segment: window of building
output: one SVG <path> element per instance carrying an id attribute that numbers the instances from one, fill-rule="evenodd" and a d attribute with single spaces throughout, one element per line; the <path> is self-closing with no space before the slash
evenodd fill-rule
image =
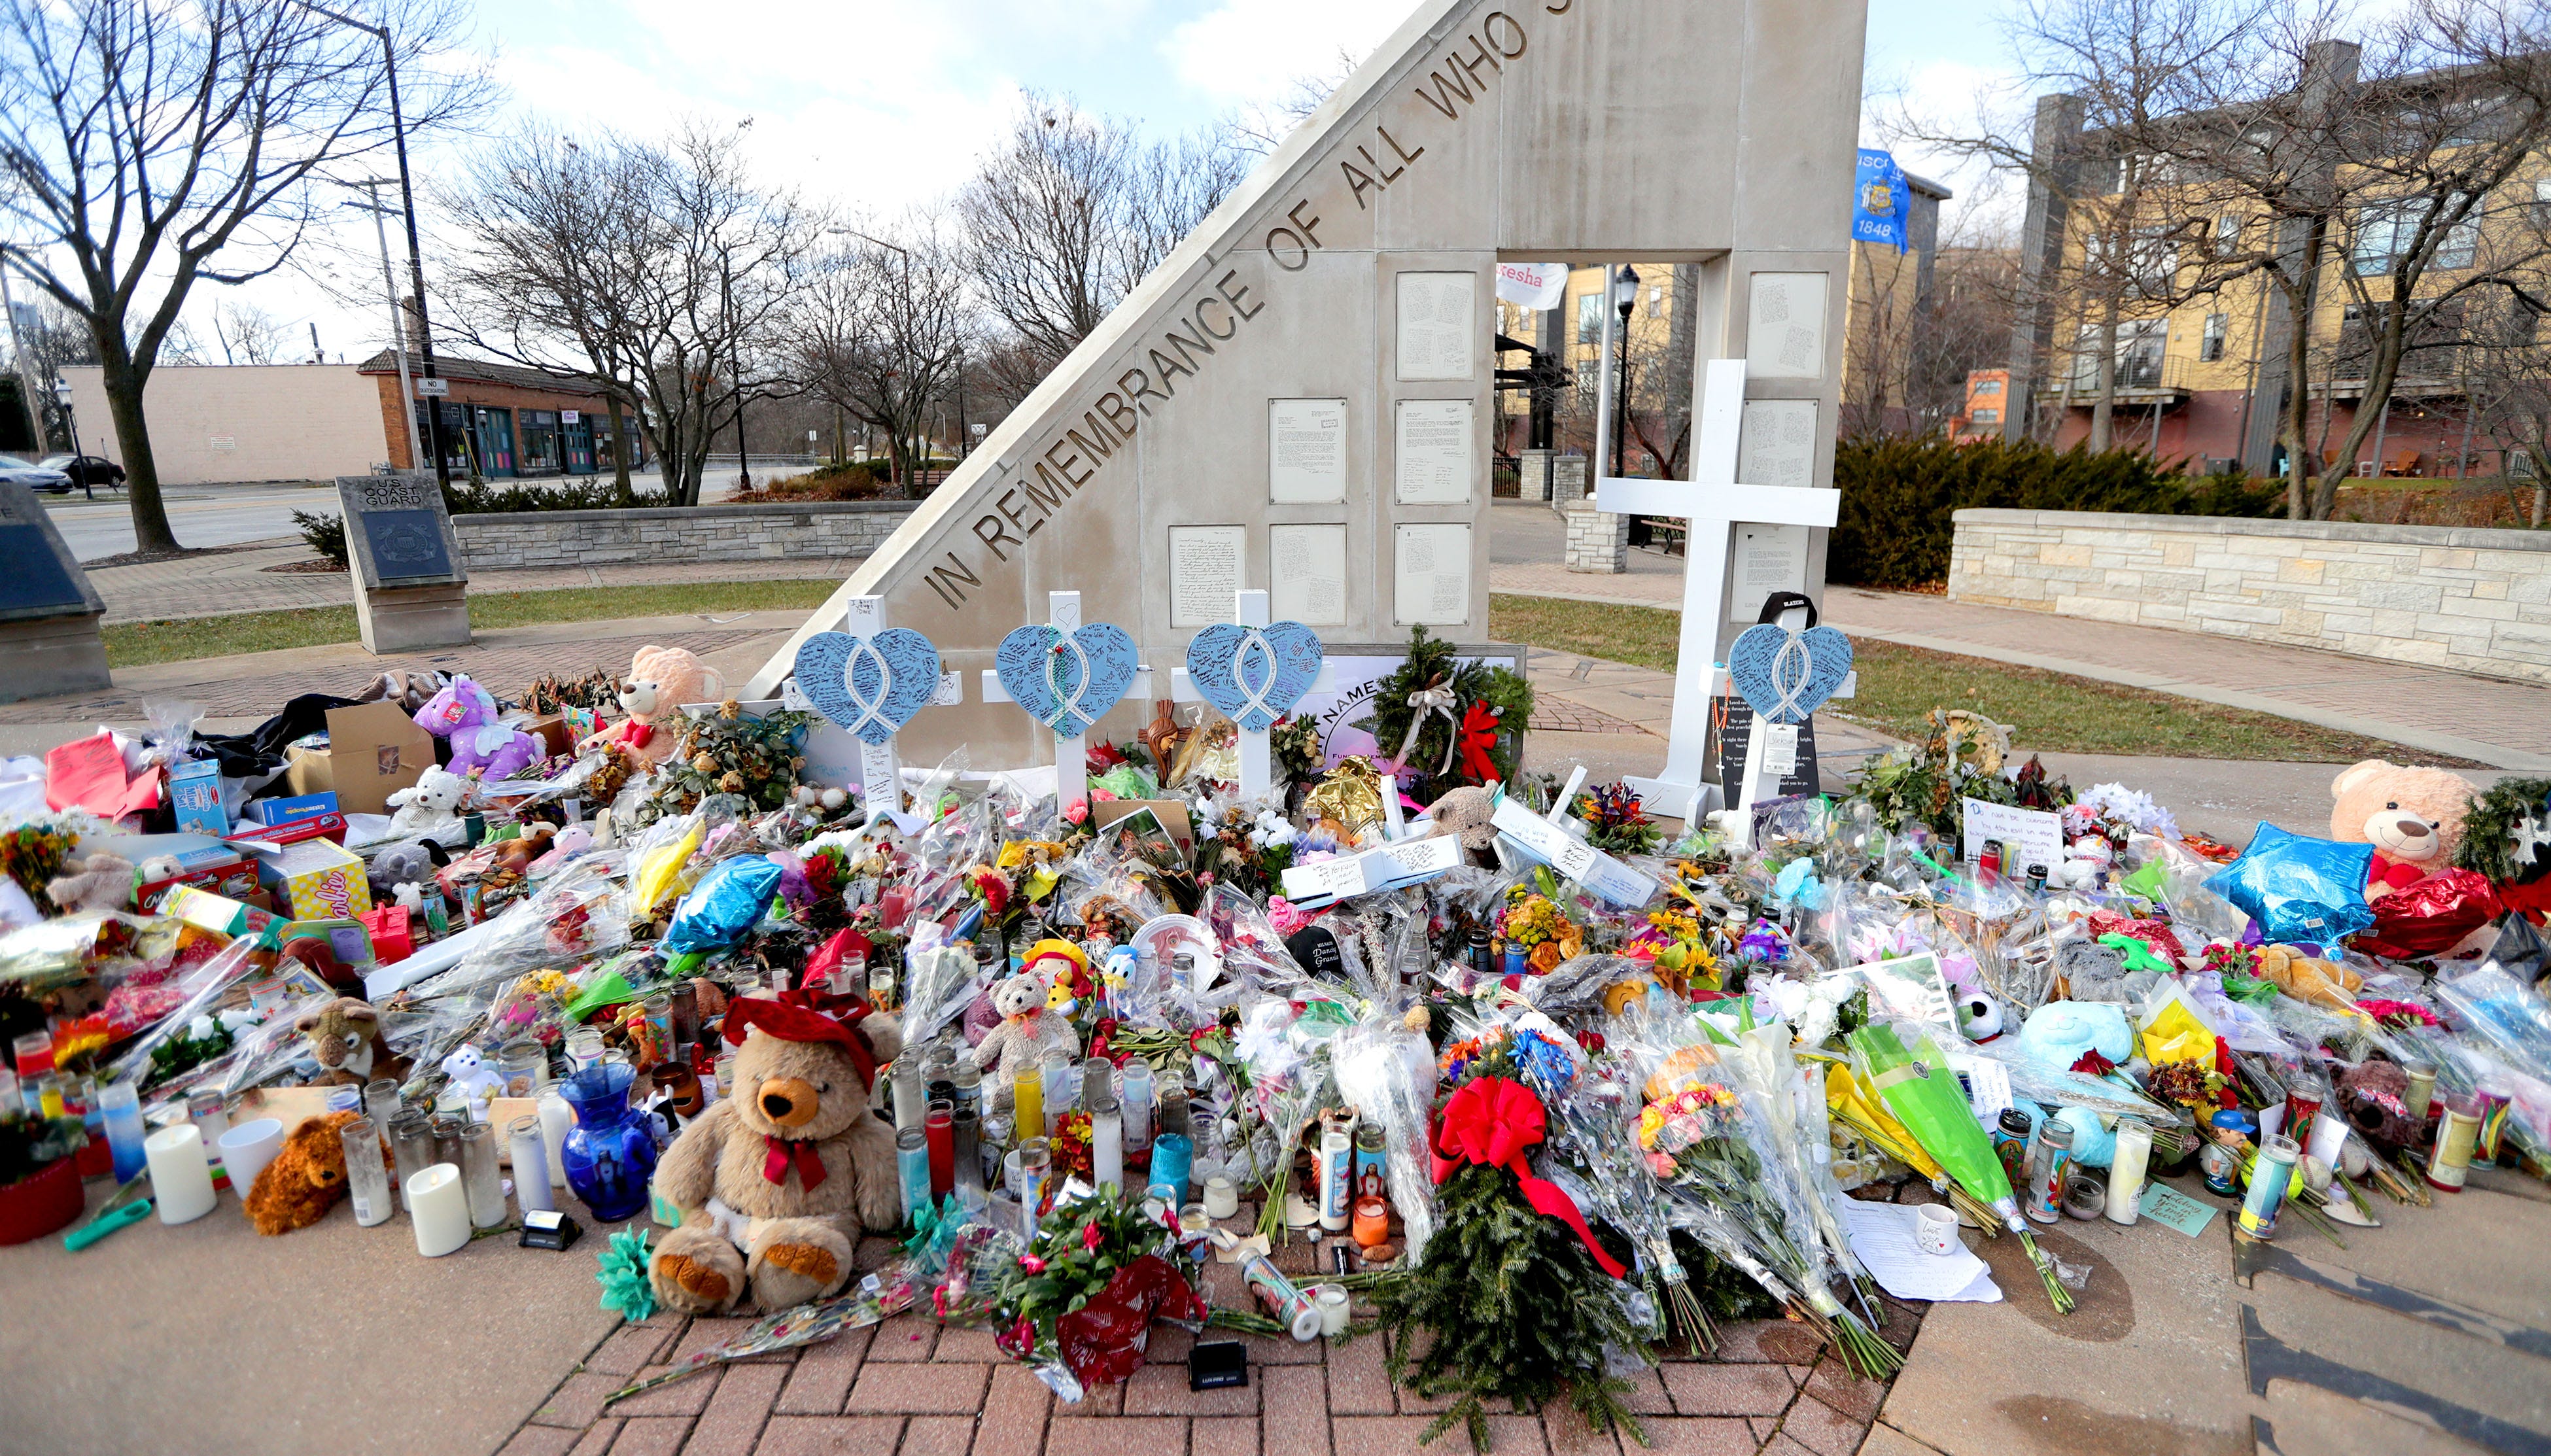
<path id="1" fill-rule="evenodd" d="M 1980 426 L 1998 424 L 2000 420 L 2000 411 L 1996 408 L 1978 408 L 1973 411 L 1970 417 L 1973 424 Z"/>
<path id="2" fill-rule="evenodd" d="M 1590 407 L 1598 396 L 1600 384 L 1599 370 L 1601 366 L 1600 361 L 1586 360 L 1577 363 L 1577 387 L 1583 405 Z"/>
<path id="3" fill-rule="evenodd" d="M 2538 227 L 2551 227 L 2551 180 L 2540 180 L 2533 183 L 2532 221 Z"/>
<path id="4" fill-rule="evenodd" d="M 2214 313 L 2206 316 L 2200 340 L 2199 356 L 2200 362 L 2218 362 L 2223 356 L 2228 326 L 2228 314 Z"/>
<path id="5" fill-rule="evenodd" d="M 2351 269 L 2361 276 L 2391 272 L 2418 243 L 2422 223 L 2430 216 L 2427 198 L 2370 206 L 2359 209 L 2350 260 Z M 2442 269 L 2469 268 L 2476 260 L 2479 208 L 2474 208 L 2460 222 L 2453 224 L 2435 244 L 2429 265 Z M 2440 215 L 2460 207 L 2465 199 L 2457 196 L 2434 210 Z"/>
<path id="6" fill-rule="evenodd" d="M 2243 229 L 2243 219 L 2236 214 L 2223 214 L 2216 219 L 2214 237 L 2217 252 L 2227 254 L 2237 250 Z"/>
<path id="7" fill-rule="evenodd" d="M 1603 295 L 1599 289 L 1580 295 L 1578 300 L 1577 343 L 1597 343 L 1600 338 Z"/>
<path id="8" fill-rule="evenodd" d="M 2003 389 L 2003 380 L 1995 378 L 1989 378 L 1976 381 L 1971 392 L 1978 397 L 1999 395 Z"/>

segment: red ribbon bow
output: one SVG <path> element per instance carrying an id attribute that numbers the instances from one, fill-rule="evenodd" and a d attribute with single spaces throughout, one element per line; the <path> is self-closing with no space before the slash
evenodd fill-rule
<path id="1" fill-rule="evenodd" d="M 766 1149 L 763 1176 L 772 1185 L 784 1184 L 791 1161 L 795 1163 L 800 1178 L 801 1190 L 810 1192 L 821 1185 L 828 1175 L 815 1145 L 811 1141 L 785 1139 L 765 1134 Z"/>
<path id="2" fill-rule="evenodd" d="M 1500 726 L 1499 715 L 1483 703 L 1474 702 L 1467 707 L 1458 741 L 1465 775 L 1482 783 L 1496 780 L 1500 776 L 1491 755 Z"/>
<path id="3" fill-rule="evenodd" d="M 1474 1164 L 1506 1169 L 1514 1174 L 1529 1204 L 1539 1213 L 1565 1220 L 1578 1234 L 1603 1271 L 1617 1280 L 1626 1277 L 1627 1269 L 1602 1249 L 1573 1199 L 1557 1186 L 1530 1173 L 1527 1149 L 1545 1140 L 1545 1108 L 1528 1089 L 1512 1081 L 1483 1077 L 1461 1088 L 1448 1102 L 1436 1132 L 1432 1177 L 1439 1185 L 1463 1166 Z"/>

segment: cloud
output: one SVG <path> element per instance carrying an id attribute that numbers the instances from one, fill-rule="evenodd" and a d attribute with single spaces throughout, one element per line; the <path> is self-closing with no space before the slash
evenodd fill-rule
<path id="1" fill-rule="evenodd" d="M 1222 0 L 1214 9 L 1176 26 L 1159 46 L 1178 82 L 1222 105 L 1239 106 L 1279 100 L 1299 79 L 1334 73 L 1342 50 L 1361 59 L 1402 23 L 1415 7 L 1410 0 Z"/>

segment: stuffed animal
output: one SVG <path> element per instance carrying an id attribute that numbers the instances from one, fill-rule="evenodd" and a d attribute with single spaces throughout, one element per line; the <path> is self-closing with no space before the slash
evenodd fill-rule
<path id="1" fill-rule="evenodd" d="M 259 1234 L 272 1237 L 314 1225 L 348 1194 L 348 1173 L 342 1138 L 342 1127 L 360 1116 L 355 1111 L 346 1111 L 305 1119 L 288 1135 L 276 1156 L 258 1173 L 244 1202 L 245 1211 Z"/>
<path id="2" fill-rule="evenodd" d="M 159 855 L 147 858 L 138 865 L 136 872 L 137 884 L 143 885 L 155 884 L 175 880 L 184 873 L 184 867 L 175 856 Z"/>
<path id="3" fill-rule="evenodd" d="M 2133 1029 L 2120 1006 L 2067 1000 L 2050 1002 L 2030 1013 L 2019 1031 L 2018 1048 L 2029 1067 L 2048 1077 L 2070 1072 L 2086 1053 L 2094 1052 L 2112 1064 L 2123 1064 L 2132 1056 L 2136 1042 Z M 2073 1127 L 2073 1160 L 2087 1167 L 2107 1167 L 2113 1160 L 2115 1133 L 2096 1113 L 2082 1107 L 2065 1107 L 2051 1115 Z"/>
<path id="4" fill-rule="evenodd" d="M 345 995 L 299 1016 L 295 1028 L 310 1044 L 310 1050 L 323 1069 L 312 1081 L 312 1086 L 363 1085 L 377 1078 L 403 1082 L 411 1069 L 409 1059 L 392 1055 L 380 1033 L 378 1011 L 365 1001 Z"/>
<path id="5" fill-rule="evenodd" d="M 2362 976 L 2341 962 L 2306 957 L 2286 946 L 2265 946 L 2259 951 L 2258 964 L 2260 977 L 2275 984 L 2287 996 L 2345 1013 L 2354 1010 L 2353 993 L 2363 987 Z"/>
<path id="6" fill-rule="evenodd" d="M 2342 1073 L 2335 1089 L 2340 1106 L 2352 1126 L 2367 1139 L 2393 1149 L 2414 1147 L 2423 1133 L 2423 1125 L 2409 1117 L 2406 1101 L 2407 1076 L 2401 1066 L 2388 1060 L 2370 1059 Z"/>
<path id="7" fill-rule="evenodd" d="M 426 768 L 415 785 L 389 793 L 387 803 L 395 810 L 389 826 L 393 835 L 438 834 L 461 823 L 458 808 L 468 787 L 466 780 L 442 768 Z"/>
<path id="8" fill-rule="evenodd" d="M 1495 852 L 1497 833 L 1491 823 L 1495 801 L 1489 789 L 1475 786 L 1452 789 L 1427 806 L 1426 814 L 1433 826 L 1428 837 L 1457 836 L 1467 860 L 1478 867 L 1491 867 L 1497 863 Z"/>
<path id="9" fill-rule="evenodd" d="M 398 888 L 404 885 L 423 885 L 432 883 L 436 867 L 431 853 L 421 841 L 393 845 L 374 852 L 369 861 L 366 873 L 376 903 L 395 899 Z"/>
<path id="10" fill-rule="evenodd" d="M 2370 759 L 2346 769 L 2334 780 L 2330 838 L 2340 842 L 2373 844 L 2376 852 L 2366 891 L 2369 900 L 2410 884 L 2452 864 L 2466 815 L 2480 792 L 2469 780 L 2442 769 L 2404 767 Z"/>
<path id="11" fill-rule="evenodd" d="M 482 1054 L 473 1046 L 463 1043 L 444 1059 L 440 1068 L 450 1080 L 446 1091 L 458 1092 L 477 1115 L 483 1118 L 487 1102 L 503 1092 L 505 1083 L 502 1074 L 484 1066 Z"/>
<path id="12" fill-rule="evenodd" d="M 651 1281 L 662 1305 L 680 1314 L 731 1309 L 747 1293 L 766 1312 L 838 1293 L 853 1277 L 853 1255 L 860 1232 L 894 1230 L 903 1218 L 892 1127 L 871 1110 L 868 1097 L 879 1067 L 902 1049 L 898 1028 L 856 1003 L 837 1016 L 801 991 L 739 999 L 724 1019 L 723 1038 L 735 1048 L 734 1089 L 684 1127 L 657 1166 L 654 1190 L 681 1211 L 680 1225 L 666 1234 L 651 1262 Z M 710 1211 L 712 1198 L 743 1222 L 731 1239 Z"/>
<path id="13" fill-rule="evenodd" d="M 2096 939 L 2076 938 L 2060 942 L 2056 949 L 2055 969 L 2064 982 L 2064 998 L 2071 1001 L 2116 1005 L 2139 1005 L 2162 977 L 2151 970 L 2130 968 L 2125 950 Z"/>
<path id="14" fill-rule="evenodd" d="M 64 911 L 119 911 L 130 907 L 136 885 L 135 867 L 128 859 L 100 850 L 79 861 L 64 861 L 64 873 L 46 884 L 46 896 Z"/>
<path id="15" fill-rule="evenodd" d="M 360 970 L 341 959 L 327 935 L 303 934 L 285 941 L 279 950 L 279 959 L 305 966 L 331 988 L 343 991 L 360 990 L 361 986 Z"/>
<path id="16" fill-rule="evenodd" d="M 1096 991 L 1087 969 L 1087 957 L 1077 946 L 1067 940 L 1051 938 L 1034 943 L 1023 958 L 1025 970 L 1046 977 L 1049 984 L 1048 1008 L 1068 1018 L 1078 1011 L 1080 995 Z"/>
<path id="17" fill-rule="evenodd" d="M 423 709 L 432 698 L 448 686 L 451 679 L 439 671 L 390 671 L 373 679 L 355 700 L 359 702 L 388 701 L 412 716 Z"/>
<path id="18" fill-rule="evenodd" d="M 993 1006 L 1004 1019 L 969 1054 L 971 1062 L 997 1090 L 1008 1090 L 1021 1068 L 1038 1065 L 1047 1049 L 1058 1047 L 1076 1053 L 1078 1038 L 1065 1017 L 1050 1010 L 1052 985 L 1044 975 L 1025 971 L 997 985 L 992 990 Z"/>
<path id="19" fill-rule="evenodd" d="M 538 738 L 500 722 L 498 704 L 489 692 L 464 675 L 456 677 L 413 716 L 416 724 L 430 733 L 451 740 L 450 771 L 464 778 L 476 775 L 489 783 L 505 780 L 544 757 Z"/>
<path id="20" fill-rule="evenodd" d="M 670 757 L 679 735 L 661 725 L 685 703 L 721 700 L 726 695 L 722 676 L 687 650 L 648 646 L 633 654 L 631 673 L 623 681 L 618 699 L 628 719 L 615 727 L 587 738 L 577 745 L 578 753 L 602 746 L 625 747 L 649 763 L 660 764 Z"/>

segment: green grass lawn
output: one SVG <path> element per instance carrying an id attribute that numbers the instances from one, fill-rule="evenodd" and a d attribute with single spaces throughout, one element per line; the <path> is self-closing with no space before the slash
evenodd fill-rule
<path id="1" fill-rule="evenodd" d="M 559 589 L 470 595 L 469 610 L 473 628 L 485 630 L 538 624 L 706 612 L 810 609 L 825 601 L 838 584 L 821 578 Z M 108 625 L 102 630 L 110 666 L 118 668 L 357 641 L 359 635 L 353 607 L 345 606 Z"/>
<path id="2" fill-rule="evenodd" d="M 1875 640 L 1854 642 L 1858 694 L 1823 711 L 1901 738 L 1922 738 L 1934 706 L 1964 707 L 2011 726 L 2018 751 L 2160 756 L 2197 759 L 2350 763 L 2375 756 L 2442 763 L 2436 755 L 2281 717 L 1987 660 L 1932 652 Z M 1496 639 L 1671 672 L 1675 669 L 1680 615 L 1652 608 L 1492 594 L 1490 633 Z"/>

